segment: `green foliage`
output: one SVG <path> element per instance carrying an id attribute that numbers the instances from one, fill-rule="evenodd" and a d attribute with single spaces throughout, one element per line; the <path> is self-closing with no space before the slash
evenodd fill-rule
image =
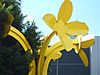
<path id="1" fill-rule="evenodd" d="M 5 13 L 5 12 L 7 13 L 11 13 L 11 11 L 13 8 L 13 6 L 11 5 L 7 7 L 5 7 L 5 2 L 4 5 L 1 1 L 0 6 L 0 11 L 1 13 Z"/>
<path id="2" fill-rule="evenodd" d="M 38 27 L 37 27 L 35 22 L 34 21 L 32 22 L 28 21 L 24 24 L 23 25 L 23 33 L 27 39 L 30 44 L 32 48 L 34 53 L 34 57 L 37 58 L 38 54 L 37 56 L 37 51 L 38 51 L 40 44 L 41 46 L 41 42 L 40 38 L 42 37 L 41 32 L 37 31 Z"/>
<path id="3" fill-rule="evenodd" d="M 21 0 L 1 0 L 0 3 L 0 7 L 1 5 L 0 11 L 2 8 L 3 11 L 7 11 L 7 12 L 12 14 L 14 17 L 15 18 L 12 25 L 18 29 L 18 30 L 22 31 L 22 27 L 23 21 L 26 16 L 24 16 L 21 12 L 20 6 L 21 4 Z"/>
<path id="4" fill-rule="evenodd" d="M 30 55 L 29 52 L 24 52 L 24 51 L 22 47 L 15 39 L 10 36 L 7 36 L 7 37 L 0 41 L 0 75 L 28 75 L 29 69 L 29 65 L 32 60 L 33 56 L 33 55 Z M 23 21 L 25 17 L 21 12 L 20 5 L 21 5 L 21 1 L 19 0 L 0 0 L 0 11 L 3 11 L 1 12 L 0 12 L 1 16 L 0 14 L 0 18 L 4 18 L 8 16 L 4 16 L 10 13 L 11 14 L 14 16 L 14 20 L 12 24 L 15 27 L 20 31 L 22 32 L 22 30 L 24 35 L 25 35 L 29 42 L 34 52 L 34 55 L 35 57 L 39 56 L 37 54 L 38 47 L 40 46 L 41 42 L 40 37 L 41 39 L 42 34 L 41 36 L 41 32 L 38 32 L 37 29 L 38 29 L 34 21 L 32 22 L 27 21 L 24 25 L 23 22 Z M 5 23 L 5 26 L 6 27 L 9 25 L 5 22 L 7 21 L 1 22 L 2 21 L 1 19 L 0 24 L 1 25 L 1 23 Z M 2 12 L 6 12 L 5 14 Z M 1 36 L 3 33 L 0 34 L 0 35 Z M 3 26 L 4 24 L 2 24 Z"/>
<path id="5" fill-rule="evenodd" d="M 29 68 L 29 64 L 31 61 L 32 56 L 27 52 L 26 54 L 23 50 L 22 48 L 21 50 L 21 46 L 18 50 L 19 44 L 18 44 L 14 46 L 7 48 L 9 47 L 0 47 L 0 61 L 1 59 L 0 64 L 0 75 L 27 75 L 28 73 Z"/>
<path id="6" fill-rule="evenodd" d="M 16 27 L 19 31 L 22 31 L 22 26 L 25 15 L 24 17 L 23 14 L 21 12 L 20 5 L 21 1 L 15 0 L 1 0 L 1 4 L 2 6 L 0 14 L 0 18 L 5 18 L 3 20 L 5 21 L 2 23 L 6 23 L 4 22 L 8 20 L 6 19 L 7 17 L 8 12 L 14 16 L 14 20 L 12 24 L 12 26 Z M 15 44 L 17 42 L 13 39 L 12 39 L 13 41 L 8 40 L 12 38 L 9 36 L 10 37 L 5 38 L 3 41 L 3 43 L 7 46 L 11 46 Z M 0 23 L 1 23 L 2 19 L 0 19 Z M 6 11 L 7 11 L 7 12 L 6 13 Z M 1 25 L 2 24 L 0 24 L 0 25 Z M 8 42 L 5 42 L 6 41 Z"/>
<path id="7" fill-rule="evenodd" d="M 11 11 L 13 7 L 12 5 L 11 5 L 7 7 L 4 5 L 6 4 L 1 1 L 0 4 L 0 33 L 1 37 L 0 35 L 0 40 L 5 37 L 7 36 L 10 26 L 11 22 L 12 24 L 13 18 L 11 14 Z"/>

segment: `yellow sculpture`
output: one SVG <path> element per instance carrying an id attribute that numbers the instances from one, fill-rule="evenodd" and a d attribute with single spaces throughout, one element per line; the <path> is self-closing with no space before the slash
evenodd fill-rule
<path id="1" fill-rule="evenodd" d="M 30 50 L 31 55 L 33 53 L 32 50 L 32 49 L 27 40 L 22 33 L 12 26 L 11 25 L 8 35 L 9 35 L 16 39 L 22 46 L 24 48 L 25 52 L 28 50 Z M 35 75 L 35 69 L 36 71 L 35 66 L 35 60 L 33 60 L 31 64 L 29 66 L 34 68 L 32 68 L 32 69 L 29 73 L 29 75 Z M 35 67 L 33 67 L 33 66 L 34 66 Z"/>
<path id="2" fill-rule="evenodd" d="M 38 72 L 40 72 L 39 75 L 47 75 L 47 71 L 48 67 L 49 64 L 51 59 L 54 59 L 52 58 L 56 56 L 54 55 L 64 49 L 66 49 L 66 51 L 69 51 L 73 49 L 71 48 L 74 48 L 76 53 L 80 54 L 79 55 L 86 67 L 88 66 L 88 59 L 86 55 L 82 49 L 80 48 L 87 48 L 91 46 L 94 42 L 94 37 L 88 40 L 81 41 L 82 37 L 81 36 L 85 35 L 87 34 L 89 29 L 88 28 L 86 24 L 81 22 L 76 21 L 68 23 L 69 22 L 65 22 L 68 21 L 72 13 L 72 4 L 70 0 L 65 0 L 62 5 L 59 11 L 57 19 L 51 14 L 50 13 L 45 15 L 44 18 L 43 18 L 47 25 L 54 30 L 59 37 L 61 41 L 62 42 L 57 43 L 46 50 L 45 54 L 46 58 L 45 62 L 43 61 L 41 62 L 44 62 L 44 68 L 43 65 L 41 67 L 39 66 Z M 71 39 L 69 35 L 72 35 L 80 37 L 80 38 L 77 38 L 73 40 L 74 39 Z M 60 56 L 61 55 L 57 56 L 60 57 Z M 43 66 L 43 70 L 42 68 Z M 41 57 L 41 54 L 40 55 Z"/>
<path id="3" fill-rule="evenodd" d="M 83 35 L 88 33 L 88 29 L 87 25 L 84 24 L 86 23 L 79 22 L 77 21 L 68 23 L 67 21 L 68 21 L 71 16 L 72 12 L 72 4 L 70 0 L 65 0 L 62 5 L 59 11 L 57 21 L 56 18 L 51 14 L 47 14 L 44 16 L 44 20 L 50 28 L 52 28 L 55 32 L 56 30 L 56 32 L 64 46 L 67 51 L 70 51 L 72 48 L 72 41 L 70 37 L 69 38 L 68 34 L 75 35 Z M 69 44 L 66 44 L 67 43 Z"/>
<path id="4" fill-rule="evenodd" d="M 88 60 L 87 56 L 83 50 L 82 48 L 87 48 L 93 45 L 94 41 L 94 37 L 89 35 L 85 35 L 87 34 L 89 30 L 86 24 L 85 23 L 76 21 L 72 22 L 68 22 L 68 21 L 71 16 L 73 7 L 72 8 L 72 4 L 70 0 L 65 0 L 62 5 L 59 11 L 57 19 L 51 14 L 46 14 L 43 18 L 46 23 L 53 31 L 50 35 L 45 38 L 41 48 L 38 50 L 39 54 L 38 66 L 37 67 L 34 58 L 33 60 L 29 66 L 32 68 L 28 75 L 47 75 L 47 71 L 51 60 L 52 58 L 53 60 L 61 58 L 62 54 L 60 51 L 64 50 L 65 48 L 67 52 L 72 50 L 72 48 L 74 48 L 76 53 L 79 55 L 83 62 L 86 67 L 88 66 Z M 32 49 L 27 40 L 22 33 L 17 30 L 17 29 L 12 26 L 11 25 L 8 33 L 8 35 L 9 35 L 13 37 L 21 44 L 25 51 L 30 50 L 31 55 L 32 53 Z M 54 35 L 57 35 L 59 38 L 61 42 L 58 42 L 50 47 L 48 47 L 48 43 L 49 44 L 51 40 Z M 71 39 L 70 35 L 76 36 L 76 38 L 75 39 Z"/>

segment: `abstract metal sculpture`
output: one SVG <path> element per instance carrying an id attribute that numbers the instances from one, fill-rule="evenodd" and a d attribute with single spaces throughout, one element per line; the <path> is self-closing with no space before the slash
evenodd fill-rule
<path id="1" fill-rule="evenodd" d="M 57 19 L 51 14 L 46 14 L 43 18 L 46 23 L 53 31 L 50 35 L 46 37 L 43 43 L 41 49 L 37 52 L 39 52 L 39 55 L 38 66 L 36 66 L 34 58 L 31 64 L 30 65 L 32 68 L 28 75 L 47 75 L 47 72 L 51 59 L 57 59 L 61 58 L 62 54 L 63 53 L 59 52 L 65 49 L 67 52 L 72 50 L 72 48 L 74 48 L 76 53 L 79 55 L 83 62 L 86 67 L 88 66 L 88 60 L 87 56 L 83 50 L 82 48 L 87 48 L 93 45 L 94 43 L 94 37 L 92 36 L 87 35 L 87 34 L 89 30 L 86 24 L 85 23 L 76 21 L 72 22 L 68 22 L 69 18 L 71 17 L 72 11 L 72 4 L 70 0 L 65 0 L 62 5 L 59 11 Z M 32 49 L 27 40 L 22 33 L 17 30 L 17 29 L 12 26 L 11 25 L 8 33 L 8 35 L 9 35 L 13 37 L 21 44 L 25 51 L 30 50 L 30 53 L 34 53 L 32 51 Z M 51 40 L 54 35 L 57 35 L 59 38 L 61 42 L 58 42 L 50 47 L 48 47 L 48 43 L 49 44 Z M 74 39 L 71 38 L 70 35 L 76 36 L 76 38 Z"/>
<path id="2" fill-rule="evenodd" d="M 71 16 L 72 12 L 72 4 L 70 0 L 65 0 L 62 5 L 59 11 L 57 19 L 56 19 L 54 15 L 50 14 L 50 13 L 45 15 L 44 18 L 43 18 L 46 23 L 53 31 L 51 34 L 51 35 L 48 36 L 44 43 L 42 49 L 41 47 L 40 56 L 38 67 L 38 75 L 47 75 L 47 71 L 48 67 L 49 64 L 51 59 L 56 59 L 60 58 L 62 54 L 59 52 L 62 51 L 64 49 L 66 49 L 67 52 L 72 50 L 72 48 L 74 48 L 76 53 L 79 54 L 79 55 L 86 67 L 88 66 L 88 59 L 86 55 L 82 49 L 80 48 L 87 48 L 91 46 L 94 42 L 94 37 L 90 39 L 82 41 L 84 37 L 84 35 L 86 35 L 87 34 L 89 30 L 86 24 L 81 22 L 76 21 L 68 23 L 67 21 L 68 21 Z M 59 38 L 61 42 L 59 42 L 55 44 L 48 48 L 48 45 L 46 44 L 49 44 L 50 40 L 54 35 L 54 34 L 58 34 L 57 35 Z M 80 38 L 73 39 L 75 40 L 71 39 L 72 38 L 68 35 L 71 35 L 79 37 Z M 45 57 L 47 58 L 44 58 Z"/>

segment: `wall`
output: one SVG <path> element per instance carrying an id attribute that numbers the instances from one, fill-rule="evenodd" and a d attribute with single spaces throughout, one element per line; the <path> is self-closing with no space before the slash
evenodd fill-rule
<path id="1" fill-rule="evenodd" d="M 91 75 L 100 75 L 100 36 L 96 36 L 95 39 L 95 44 L 93 46 L 91 50 L 92 50 L 91 53 Z"/>

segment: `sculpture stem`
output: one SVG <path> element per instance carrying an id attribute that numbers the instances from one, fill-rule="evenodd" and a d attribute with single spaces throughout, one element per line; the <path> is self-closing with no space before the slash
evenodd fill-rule
<path id="1" fill-rule="evenodd" d="M 54 30 L 45 40 L 40 51 L 40 55 L 38 63 L 38 75 L 41 75 L 42 73 L 43 66 L 45 58 L 44 60 L 44 58 L 46 49 L 47 49 L 49 42 L 50 44 L 51 39 L 56 33 Z"/>

